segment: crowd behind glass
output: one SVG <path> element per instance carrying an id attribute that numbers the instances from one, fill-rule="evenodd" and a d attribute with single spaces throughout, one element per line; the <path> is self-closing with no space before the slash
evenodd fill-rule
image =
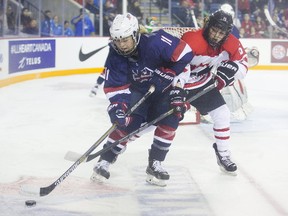
<path id="1" fill-rule="evenodd" d="M 61 12 L 48 8 L 43 8 L 42 0 L 0 0 L 0 36 L 5 38 L 22 37 L 52 37 L 63 36 L 67 37 L 76 36 L 109 36 L 109 27 L 116 14 L 123 12 L 122 4 L 122 0 L 75 0 L 71 2 L 67 0 L 49 0 L 51 7 L 57 3 L 57 7 L 62 8 Z M 150 25 L 153 16 L 153 25 L 164 26 L 191 27 L 198 27 L 202 27 L 205 17 L 219 8 L 221 4 L 228 3 L 233 7 L 235 12 L 234 19 L 234 24 L 239 30 L 241 38 L 287 38 L 288 20 L 288 0 L 232 0 L 228 1 L 218 0 L 127 0 L 127 11 L 136 16 L 141 24 L 146 25 Z M 264 8 L 268 8 L 273 20 L 279 28 L 274 28 L 268 21 L 264 13 Z M 73 4 L 73 8 L 77 8 L 77 14 L 72 14 L 68 9 L 68 4 Z M 192 18 L 195 14 L 195 19 Z M 280 27 L 283 31 L 279 30 Z"/>

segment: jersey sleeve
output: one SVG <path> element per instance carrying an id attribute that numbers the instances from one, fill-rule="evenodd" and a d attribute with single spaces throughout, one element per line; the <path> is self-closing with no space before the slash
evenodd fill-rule
<path id="1" fill-rule="evenodd" d="M 227 41 L 224 45 L 224 49 L 227 50 L 230 56 L 230 61 L 232 61 L 237 64 L 239 69 L 238 70 L 235 75 L 235 79 L 243 79 L 246 75 L 248 71 L 248 61 L 247 54 L 242 44 L 239 39 L 232 35 L 230 35 L 227 40 Z"/>
<path id="2" fill-rule="evenodd" d="M 125 64 L 126 60 L 125 58 L 117 54 L 111 47 L 107 58 L 105 64 L 105 77 L 104 92 L 107 98 L 109 99 L 110 103 L 120 102 L 129 103 L 130 96 L 130 92 L 131 93 L 129 89 L 130 83 L 127 78 L 128 77 L 127 75 L 128 71 L 127 64 Z"/>

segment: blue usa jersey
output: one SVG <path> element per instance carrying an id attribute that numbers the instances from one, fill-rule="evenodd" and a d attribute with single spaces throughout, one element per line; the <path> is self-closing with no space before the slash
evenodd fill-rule
<path id="1" fill-rule="evenodd" d="M 191 62 L 193 56 L 191 48 L 183 41 L 169 34 L 162 30 L 160 30 L 151 34 L 142 34 L 138 45 L 136 54 L 130 57 L 124 57 L 116 52 L 110 44 L 110 50 L 105 65 L 106 75 L 104 89 L 105 94 L 111 103 L 116 102 L 129 102 L 130 89 L 133 89 L 143 93 L 147 92 L 151 84 L 152 77 L 156 76 L 164 82 L 172 83 L 174 77 L 185 71 L 185 67 Z"/>

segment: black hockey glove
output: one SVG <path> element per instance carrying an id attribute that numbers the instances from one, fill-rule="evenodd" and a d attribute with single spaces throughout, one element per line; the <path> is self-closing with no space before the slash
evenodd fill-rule
<path id="1" fill-rule="evenodd" d="M 127 104 L 123 103 L 113 103 L 108 106 L 108 113 L 110 117 L 111 123 L 116 124 L 121 127 L 128 126 L 131 121 L 131 117 L 126 117 L 125 115 L 128 108 Z"/>
<path id="2" fill-rule="evenodd" d="M 174 113 L 178 118 L 180 122 L 184 117 L 184 113 L 190 108 L 190 104 L 185 102 L 186 97 L 186 93 L 185 93 L 184 89 L 183 89 L 179 87 L 173 87 L 173 88 L 169 93 L 170 107 L 174 109 Z"/>
<path id="3" fill-rule="evenodd" d="M 234 83 L 234 76 L 238 69 L 239 68 L 237 64 L 232 61 L 227 61 L 229 62 L 222 62 L 218 68 L 217 69 L 216 79 L 217 81 L 217 89 L 220 90 L 225 87 Z"/>

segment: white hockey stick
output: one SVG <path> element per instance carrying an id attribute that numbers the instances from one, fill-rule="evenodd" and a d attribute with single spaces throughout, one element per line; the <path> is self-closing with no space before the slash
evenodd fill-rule
<path id="1" fill-rule="evenodd" d="M 194 10 L 192 9 L 191 8 L 191 13 L 193 22 L 196 29 L 198 29 L 199 28 L 196 17 L 195 16 Z"/>
<path id="2" fill-rule="evenodd" d="M 277 25 L 273 20 L 270 14 L 268 9 L 266 9 L 268 8 L 264 9 L 264 13 L 271 26 L 275 28 L 283 33 L 287 36 L 288 36 L 288 31 L 283 28 L 281 28 L 278 26 Z"/>

